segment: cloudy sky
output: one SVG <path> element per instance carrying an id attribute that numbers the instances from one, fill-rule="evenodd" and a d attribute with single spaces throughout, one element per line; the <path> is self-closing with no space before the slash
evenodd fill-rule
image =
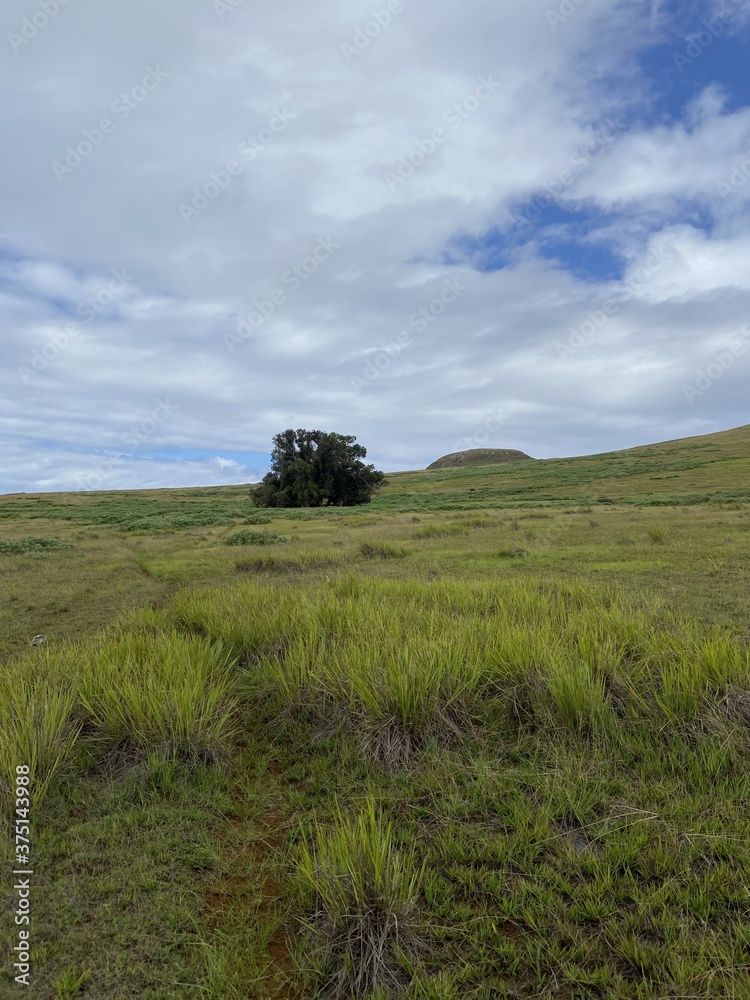
<path id="1" fill-rule="evenodd" d="M 747 424 L 750 359 L 750 2 L 746 0 L 422 0 L 291 0 L 275 5 L 246 0 L 130 0 L 4 0 L 1 22 L 0 328 L 2 332 L 0 492 L 244 483 L 263 475 L 273 434 L 292 426 L 355 433 L 379 468 L 419 469 L 446 452 L 473 446 L 516 447 L 538 457 L 586 454 Z"/>

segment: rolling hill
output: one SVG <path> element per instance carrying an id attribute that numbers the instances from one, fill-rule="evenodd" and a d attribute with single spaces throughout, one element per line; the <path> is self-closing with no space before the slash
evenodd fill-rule
<path id="1" fill-rule="evenodd" d="M 375 509 L 465 508 L 625 503 L 678 505 L 725 501 L 750 501 L 750 424 L 731 430 L 588 456 L 541 460 L 527 459 L 491 465 L 456 466 L 389 474 L 385 488 L 371 507 Z"/>
<path id="2" fill-rule="evenodd" d="M 471 449 L 445 455 L 428 466 L 427 471 L 444 468 L 469 467 L 496 465 L 522 460 L 531 460 L 530 456 L 521 451 L 506 449 Z"/>

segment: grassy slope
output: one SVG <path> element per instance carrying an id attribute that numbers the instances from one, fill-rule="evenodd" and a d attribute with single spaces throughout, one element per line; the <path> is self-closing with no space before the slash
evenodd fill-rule
<path id="1" fill-rule="evenodd" d="M 79 994 L 98 997 L 278 997 L 296 995 L 279 985 L 293 970 L 292 951 L 304 965 L 297 920 L 315 907 L 293 878 L 302 830 L 314 851 L 360 810 L 372 799 L 393 827 L 394 852 L 416 850 L 429 869 L 419 893 L 419 931 L 426 945 L 413 968 L 410 997 L 698 998 L 743 997 L 750 960 L 747 833 L 748 719 L 736 690 L 728 718 L 719 683 L 694 698 L 688 684 L 633 697 L 630 723 L 615 715 L 614 729 L 587 735 L 576 730 L 576 698 L 594 719 L 603 689 L 622 705 L 620 685 L 640 663 L 642 681 L 668 666 L 688 633 L 708 642 L 711 622 L 737 636 L 746 657 L 750 624 L 750 507 L 736 502 L 693 507 L 679 502 L 702 492 L 748 497 L 748 427 L 728 433 L 607 456 L 534 463 L 534 467 L 398 474 L 376 505 L 356 511 L 283 514 L 256 528 L 289 541 L 237 548 L 221 544 L 251 512 L 244 488 L 8 498 L 0 506 L 0 538 L 57 537 L 74 547 L 45 554 L 0 555 L 0 624 L 12 688 L 18 689 L 18 656 L 36 631 L 48 634 L 47 647 L 29 652 L 23 669 L 44 682 L 37 657 L 64 655 L 67 641 L 100 629 L 131 608 L 158 603 L 163 610 L 143 613 L 139 627 L 167 645 L 170 626 L 228 641 L 239 659 L 240 736 L 226 762 L 185 773 L 162 759 L 169 747 L 155 739 L 151 758 L 129 761 L 108 752 L 102 722 L 88 724 L 72 772 L 62 771 L 34 813 L 36 994 L 41 1000 L 71 1000 Z M 510 620 L 497 632 L 495 653 L 520 640 L 519 661 L 540 664 L 559 636 L 540 629 L 554 594 L 572 586 L 570 638 L 615 687 L 556 681 L 555 703 L 540 674 L 529 672 L 523 726 L 505 714 L 510 703 L 478 700 L 480 723 L 454 740 L 426 744 L 407 765 L 393 770 L 361 755 L 362 719 L 352 730 L 336 707 L 342 683 L 329 668 L 378 653 L 397 662 L 408 642 L 417 649 L 477 642 L 490 622 L 469 596 L 484 584 L 492 594 L 517 583 L 531 588 L 516 613 L 512 589 L 502 601 Z M 630 637 L 618 654 L 598 631 L 599 583 L 636 602 Z M 462 513 L 452 508 L 533 504 L 526 489 L 546 466 L 547 508 Z M 320 710 L 311 694 L 283 705 L 309 663 L 323 664 Z M 702 623 L 674 628 L 661 602 L 695 613 Z M 271 585 L 269 611 L 257 611 L 257 585 Z M 672 507 L 631 506 L 638 497 L 671 499 Z M 79 675 L 94 648 L 88 638 L 74 661 Z M 390 589 L 412 581 L 417 605 Z M 2 967 L 0 996 L 17 996 Z M 199 586 L 197 598 L 172 593 L 186 583 Z M 622 502 L 586 507 L 598 495 Z M 358 599 L 349 576 L 369 586 Z M 485 650 L 476 662 L 498 662 Z M 11 729 L 3 722 L 0 751 Z"/>
<path id="2" fill-rule="evenodd" d="M 630 450 L 583 457 L 520 462 L 501 466 L 399 473 L 391 475 L 377 506 L 401 506 L 410 502 L 417 506 L 425 504 L 475 504 L 479 506 L 501 506 L 522 503 L 581 504 L 606 500 L 682 502 L 704 501 L 717 493 L 750 500 L 750 424 L 730 431 L 636 448 Z"/>

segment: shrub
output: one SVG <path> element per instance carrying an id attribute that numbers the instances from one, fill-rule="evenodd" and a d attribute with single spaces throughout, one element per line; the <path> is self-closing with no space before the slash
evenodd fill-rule
<path id="1" fill-rule="evenodd" d="M 361 814 L 353 820 L 340 816 L 333 831 L 316 828 L 317 847 L 301 846 L 296 866 L 296 879 L 312 915 L 301 920 L 309 935 L 310 973 L 327 994 L 334 997 L 369 997 L 378 991 L 396 991 L 399 986 L 399 968 L 402 956 L 419 947 L 414 924 L 424 865 L 419 866 L 414 851 L 399 852 L 394 841 L 392 824 L 379 817 L 371 799 Z"/>
<path id="2" fill-rule="evenodd" d="M 244 523 L 248 525 L 252 525 L 267 524 L 271 523 L 272 519 L 270 515 L 260 512 L 250 512 L 244 519 Z"/>
<path id="3" fill-rule="evenodd" d="M 230 546 L 263 545 L 275 544 L 285 542 L 289 539 L 279 535 L 268 532 L 261 532 L 248 529 L 242 529 L 224 538 L 223 544 Z"/>
<path id="4" fill-rule="evenodd" d="M 112 523 L 126 531 L 175 531 L 189 528 L 232 525 L 245 516 L 245 511 L 234 509 L 216 511 L 192 509 L 183 504 L 182 509 L 169 510 L 138 517 L 122 515 L 101 518 L 103 523 Z"/>
<path id="5" fill-rule="evenodd" d="M 0 555 L 20 555 L 25 554 L 40 555 L 49 552 L 62 550 L 71 548 L 73 546 L 56 539 L 35 537 L 31 536 L 22 539 L 14 540 L 0 540 Z"/>

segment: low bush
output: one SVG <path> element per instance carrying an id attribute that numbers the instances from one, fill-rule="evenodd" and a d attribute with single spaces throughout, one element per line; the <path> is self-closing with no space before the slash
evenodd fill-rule
<path id="1" fill-rule="evenodd" d="M 242 529 L 228 536 L 223 540 L 223 544 L 230 546 L 244 546 L 251 545 L 255 546 L 282 543 L 289 540 L 285 537 L 268 532 L 260 532 L 249 529 Z"/>
<path id="2" fill-rule="evenodd" d="M 249 513 L 244 519 L 244 524 L 251 525 L 268 524 L 272 522 L 272 517 L 268 514 L 259 511 Z"/>
<path id="3" fill-rule="evenodd" d="M 31 536 L 22 539 L 14 540 L 0 540 L 0 555 L 41 555 L 50 552 L 73 548 L 69 544 L 56 539 L 36 537 Z"/>

